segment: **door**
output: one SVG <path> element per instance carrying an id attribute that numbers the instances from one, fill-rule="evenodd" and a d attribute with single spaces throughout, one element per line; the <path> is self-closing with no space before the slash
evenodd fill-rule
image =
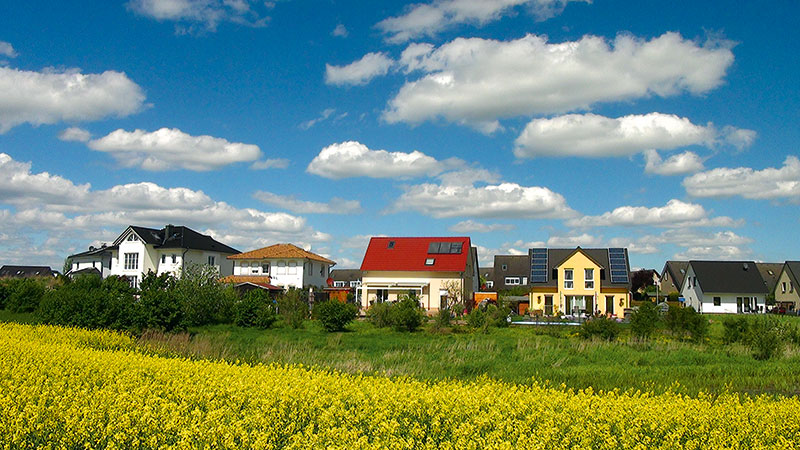
<path id="1" fill-rule="evenodd" d="M 614 296 L 606 296 L 606 313 L 612 315 L 614 315 Z"/>
<path id="2" fill-rule="evenodd" d="M 553 315 L 553 296 L 545 296 L 545 306 L 544 311 L 545 315 Z"/>

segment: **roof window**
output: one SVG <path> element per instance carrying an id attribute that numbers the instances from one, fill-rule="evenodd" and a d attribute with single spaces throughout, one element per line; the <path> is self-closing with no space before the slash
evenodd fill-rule
<path id="1" fill-rule="evenodd" d="M 395 241 L 389 241 L 388 244 L 388 249 L 393 249 L 395 245 Z"/>
<path id="2" fill-rule="evenodd" d="M 427 258 L 425 261 L 425 265 L 430 266 L 434 265 L 435 259 L 436 258 Z"/>

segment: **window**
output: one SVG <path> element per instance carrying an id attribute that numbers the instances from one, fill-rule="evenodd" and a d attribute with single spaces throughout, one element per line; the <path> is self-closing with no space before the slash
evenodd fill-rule
<path id="1" fill-rule="evenodd" d="M 124 253 L 124 270 L 134 270 L 138 269 L 138 259 L 139 253 Z"/>
<path id="2" fill-rule="evenodd" d="M 361 281 L 357 280 L 352 280 L 354 281 L 350 281 L 349 284 L 351 288 L 354 287 L 358 287 L 361 285 Z"/>
<path id="3" fill-rule="evenodd" d="M 721 306 L 721 297 L 716 296 L 714 297 L 713 298 L 713 305 L 716 306 Z"/>
<path id="4" fill-rule="evenodd" d="M 493 288 L 493 281 L 489 280 L 487 281 L 486 282 L 486 287 L 490 289 Z"/>
<path id="5" fill-rule="evenodd" d="M 215 256 L 213 255 L 209 255 L 208 258 L 208 265 L 212 265 L 211 266 L 215 265 Z"/>
<path id="6" fill-rule="evenodd" d="M 334 281 L 333 286 L 336 287 L 345 287 L 345 281 Z"/>
<path id="7" fill-rule="evenodd" d="M 176 254 L 172 254 L 171 256 L 172 260 L 172 262 L 174 265 L 177 261 L 177 256 Z"/>
<path id="8" fill-rule="evenodd" d="M 324 264 L 321 264 L 320 271 L 320 276 L 324 276 L 325 266 Z"/>
<path id="9" fill-rule="evenodd" d="M 281 275 L 285 275 L 286 273 L 286 264 L 284 261 L 280 261 L 279 260 L 277 269 L 276 274 Z"/>
<path id="10" fill-rule="evenodd" d="M 270 264 L 268 263 L 262 263 L 261 268 L 262 266 L 262 274 L 267 275 L 269 275 L 270 271 Z"/>
<path id="11" fill-rule="evenodd" d="M 790 281 L 790 293 L 794 292 L 793 284 L 794 283 Z"/>
<path id="12" fill-rule="evenodd" d="M 574 288 L 573 279 L 573 269 L 564 269 L 564 288 L 567 289 L 572 289 Z"/>
<path id="13" fill-rule="evenodd" d="M 502 270 L 505 271 L 507 270 L 507 265 L 505 264 L 502 265 Z"/>
<path id="14" fill-rule="evenodd" d="M 435 259 L 433 258 L 427 258 L 425 261 L 425 265 L 430 266 L 434 265 Z"/>
<path id="15" fill-rule="evenodd" d="M 388 244 L 388 249 L 393 249 L 395 245 L 395 241 L 389 241 Z"/>
<path id="16" fill-rule="evenodd" d="M 293 261 L 288 263 L 288 272 L 286 272 L 290 275 L 296 275 L 297 273 L 297 263 Z"/>
<path id="17" fill-rule="evenodd" d="M 520 283 L 520 278 L 518 277 L 505 277 L 505 284 L 508 285 L 519 285 Z"/>
<path id="18" fill-rule="evenodd" d="M 781 285 L 781 292 L 784 293 L 786 292 L 786 282 L 782 282 Z"/>
<path id="19" fill-rule="evenodd" d="M 585 289 L 589 290 L 593 290 L 594 288 L 594 278 L 593 280 L 594 273 L 594 269 L 592 268 L 586 268 L 588 269 L 584 269 Z"/>
<path id="20" fill-rule="evenodd" d="M 165 264 L 166 260 L 166 256 L 167 255 L 163 254 L 161 256 L 161 264 Z"/>
<path id="21" fill-rule="evenodd" d="M 389 293 L 388 289 L 377 289 L 376 292 L 376 297 L 378 302 L 383 302 L 388 301 L 389 297 Z"/>
<path id="22" fill-rule="evenodd" d="M 138 277 L 136 276 L 127 276 L 128 281 L 130 285 L 130 287 L 135 289 L 138 288 Z"/>

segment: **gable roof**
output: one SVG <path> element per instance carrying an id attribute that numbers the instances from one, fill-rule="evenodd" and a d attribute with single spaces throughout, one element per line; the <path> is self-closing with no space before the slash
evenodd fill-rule
<path id="1" fill-rule="evenodd" d="M 144 242 L 157 248 L 172 248 L 211 251 L 236 254 L 240 251 L 219 242 L 207 235 L 202 234 L 187 227 L 181 226 L 168 225 L 159 230 L 151 228 L 135 226 L 129 226 L 114 242 L 114 246 L 118 246 L 123 240 L 127 234 L 128 230 L 132 230 Z"/>
<path id="2" fill-rule="evenodd" d="M 90 256 L 102 255 L 102 254 L 118 248 L 118 246 L 114 245 L 106 247 L 104 243 L 102 247 L 96 248 L 90 246 L 89 250 L 71 255 L 67 258 L 83 257 Z"/>
<path id="3" fill-rule="evenodd" d="M 630 287 L 630 277 L 628 277 L 628 281 L 623 283 L 618 282 L 614 284 L 611 280 L 609 253 L 608 248 L 565 248 L 547 249 L 548 256 L 547 267 L 547 281 L 543 282 L 534 282 L 532 277 L 528 280 L 532 286 L 558 287 L 558 280 L 553 278 L 552 272 L 579 251 L 583 254 L 601 269 L 600 287 Z M 630 264 L 626 247 L 624 250 L 626 267 L 625 269 L 629 274 L 630 270 Z M 532 248 L 529 252 L 529 256 L 532 265 Z M 601 277 L 604 273 L 605 277 Z M 529 268 L 529 275 L 531 271 Z"/>
<path id="4" fill-rule="evenodd" d="M 777 284 L 781 271 L 784 265 L 783 263 L 763 263 L 757 262 L 756 265 L 762 277 L 768 292 L 772 292 Z"/>
<path id="5" fill-rule="evenodd" d="M 308 251 L 289 243 L 276 244 L 258 249 L 234 255 L 228 256 L 228 259 L 265 259 L 294 258 L 307 259 L 335 265 L 335 262 L 317 254 Z"/>
<path id="6" fill-rule="evenodd" d="M 680 292 L 688 267 L 688 261 L 667 261 L 661 274 L 662 283 L 664 279 L 664 274 L 668 272 L 669 276 L 666 285 L 662 284 L 662 289 L 666 293 L 673 291 Z"/>
<path id="7" fill-rule="evenodd" d="M 468 254 L 472 251 L 470 237 L 372 237 L 369 243 L 361 267 L 361 271 L 403 271 L 446 272 L 465 272 L 467 268 Z M 451 243 L 461 244 L 461 251 L 457 253 L 429 253 L 432 243 Z M 425 264 L 428 259 L 433 260 L 431 265 Z"/>
<path id="8" fill-rule="evenodd" d="M 800 261 L 785 261 L 785 268 L 787 272 L 790 279 L 796 288 L 800 288 Z"/>
<path id="9" fill-rule="evenodd" d="M 767 290 L 762 277 L 757 267 L 753 261 L 690 261 L 689 266 L 694 272 L 697 282 L 704 293 L 751 293 L 766 294 Z"/>
<path id="10" fill-rule="evenodd" d="M 335 281 L 342 281 L 346 282 L 355 281 L 360 281 L 362 278 L 362 271 L 359 269 L 334 269 L 330 271 L 330 277 Z"/>
<path id="11" fill-rule="evenodd" d="M 50 267 L 46 266 L 31 266 L 9 265 L 3 265 L 0 269 L 0 278 L 8 277 L 11 278 L 47 277 L 52 277 L 56 275 Z"/>

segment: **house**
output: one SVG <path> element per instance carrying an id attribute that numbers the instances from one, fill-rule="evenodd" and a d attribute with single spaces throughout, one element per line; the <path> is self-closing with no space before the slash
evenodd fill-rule
<path id="1" fill-rule="evenodd" d="M 426 312 L 435 312 L 456 303 L 462 302 L 466 305 L 473 301 L 473 293 L 478 291 L 479 277 L 477 255 L 477 249 L 471 246 L 470 237 L 372 237 L 369 243 L 361 266 L 362 276 L 362 284 L 360 288 L 361 305 L 365 309 L 378 302 L 395 301 L 405 294 L 416 294 Z"/>
<path id="2" fill-rule="evenodd" d="M 337 263 L 324 257 L 288 243 L 282 243 L 246 252 L 228 256 L 228 260 L 233 264 L 233 275 L 244 277 L 269 277 L 269 283 L 284 288 L 301 288 L 326 286 L 330 273 L 330 269 Z"/>
<path id="3" fill-rule="evenodd" d="M 494 291 L 494 267 L 483 267 L 479 269 L 479 277 L 480 279 L 479 284 L 480 284 L 479 288 L 481 291 L 490 292 Z"/>
<path id="4" fill-rule="evenodd" d="M 777 305 L 783 307 L 788 312 L 797 312 L 800 308 L 800 294 L 798 290 L 800 278 L 800 261 L 786 261 L 780 271 L 775 287 L 773 291 Z"/>
<path id="5" fill-rule="evenodd" d="M 345 287 L 355 289 L 361 286 L 362 272 L 360 269 L 334 269 L 330 271 L 330 278 L 333 280 L 332 287 L 343 288 Z"/>
<path id="6" fill-rule="evenodd" d="M 667 261 L 661 273 L 661 283 L 660 290 L 664 295 L 668 295 L 673 292 L 680 293 L 682 284 L 685 276 L 688 265 L 688 261 Z"/>
<path id="7" fill-rule="evenodd" d="M 184 226 L 168 225 L 161 229 L 156 229 L 129 225 L 110 246 L 90 247 L 88 251 L 71 255 L 71 270 L 65 275 L 72 276 L 85 269 L 96 269 L 103 278 L 113 275 L 126 277 L 130 281 L 132 286 L 136 287 L 144 274 L 151 271 L 158 274 L 169 273 L 179 277 L 188 264 L 207 265 L 214 267 L 221 276 L 232 274 L 232 264 L 225 257 L 240 252 L 209 237 Z"/>
<path id="8" fill-rule="evenodd" d="M 528 254 L 524 255 L 494 255 L 494 289 L 498 292 L 500 292 L 520 286 L 528 290 L 528 279 L 531 270 Z"/>
<path id="9" fill-rule="evenodd" d="M 686 306 L 691 306 L 698 311 L 704 313 L 739 313 L 764 312 L 765 300 L 768 291 L 764 281 L 754 261 L 689 261 L 681 291 L 682 297 L 684 297 Z"/>
<path id="10" fill-rule="evenodd" d="M 778 278 L 785 263 L 770 263 L 756 262 L 755 264 L 759 271 L 769 294 L 773 293 L 778 282 Z"/>
<path id="11" fill-rule="evenodd" d="M 586 249 L 578 247 L 573 249 L 534 248 L 529 250 L 530 266 L 530 309 L 546 315 L 586 315 L 597 314 L 624 317 L 625 309 L 629 308 L 631 299 L 630 269 L 627 248 L 598 248 Z"/>
<path id="12" fill-rule="evenodd" d="M 257 289 L 264 290 L 271 294 L 277 294 L 283 292 L 283 288 L 271 284 L 270 276 L 247 276 L 229 275 L 218 280 L 222 283 L 231 284 L 240 293 L 245 293 Z"/>
<path id="13" fill-rule="evenodd" d="M 24 278 L 47 277 L 54 277 L 58 275 L 58 273 L 47 266 L 29 266 L 7 265 L 3 265 L 0 269 L 0 278 Z"/>

